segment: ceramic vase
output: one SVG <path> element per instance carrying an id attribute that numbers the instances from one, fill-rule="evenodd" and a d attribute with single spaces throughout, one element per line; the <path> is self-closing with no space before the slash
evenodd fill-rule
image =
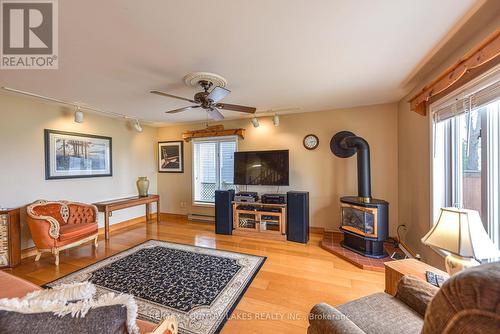
<path id="1" fill-rule="evenodd" d="M 138 177 L 138 179 L 136 182 L 137 187 L 138 191 L 140 197 L 144 197 L 148 196 L 148 194 L 149 186 L 150 182 L 147 177 Z"/>

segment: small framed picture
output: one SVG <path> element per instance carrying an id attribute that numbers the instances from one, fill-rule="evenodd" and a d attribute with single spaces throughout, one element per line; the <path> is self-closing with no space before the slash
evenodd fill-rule
<path id="1" fill-rule="evenodd" d="M 94 177 L 112 176 L 112 138 L 94 135 L 68 132 L 44 129 L 45 149 L 45 177 L 47 180 L 54 179 L 62 179 Z"/>
<path id="2" fill-rule="evenodd" d="M 158 142 L 158 172 L 175 173 L 183 173 L 184 169 L 183 148 L 183 141 L 167 141 L 163 142 Z"/>

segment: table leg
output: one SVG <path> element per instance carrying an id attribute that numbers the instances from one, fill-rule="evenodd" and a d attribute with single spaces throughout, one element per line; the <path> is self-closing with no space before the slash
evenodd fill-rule
<path id="1" fill-rule="evenodd" d="M 156 220 L 158 224 L 160 221 L 160 202 L 161 201 L 157 200 L 157 215 Z"/>
<path id="2" fill-rule="evenodd" d="M 107 210 L 104 211 L 104 215 L 105 233 L 105 240 L 109 240 L 109 211 Z"/>
<path id="3" fill-rule="evenodd" d="M 146 219 L 146 223 L 148 223 L 151 218 L 150 215 L 150 203 L 146 203 L 145 206 L 146 206 L 145 211 Z"/>

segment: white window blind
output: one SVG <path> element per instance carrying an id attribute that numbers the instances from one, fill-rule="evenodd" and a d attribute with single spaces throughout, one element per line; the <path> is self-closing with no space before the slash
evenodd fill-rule
<path id="1" fill-rule="evenodd" d="M 432 107 L 432 113 L 434 121 L 437 122 L 443 121 L 460 115 L 468 112 L 474 109 L 480 108 L 500 99 L 500 74 L 496 74 L 487 79 L 483 80 L 480 84 L 471 87 L 460 91 L 447 98 L 442 104 Z"/>
<path id="2" fill-rule="evenodd" d="M 213 203 L 215 196 L 215 190 L 224 190 L 234 188 L 233 180 L 234 178 L 234 153 L 237 149 L 237 137 L 229 136 L 231 137 L 223 137 L 204 139 L 195 139 L 193 142 L 193 201 L 196 203 Z"/>

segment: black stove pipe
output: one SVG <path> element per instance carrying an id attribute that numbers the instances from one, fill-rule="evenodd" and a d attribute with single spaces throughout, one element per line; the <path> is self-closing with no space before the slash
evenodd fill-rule
<path id="1" fill-rule="evenodd" d="M 355 136 L 347 136 L 340 142 L 340 146 L 346 149 L 351 149 L 355 148 L 357 153 L 357 163 L 358 185 L 358 195 L 360 199 L 366 202 L 369 202 L 371 198 L 371 183 L 370 160 L 370 152 L 369 145 L 366 140 L 361 137 Z"/>

